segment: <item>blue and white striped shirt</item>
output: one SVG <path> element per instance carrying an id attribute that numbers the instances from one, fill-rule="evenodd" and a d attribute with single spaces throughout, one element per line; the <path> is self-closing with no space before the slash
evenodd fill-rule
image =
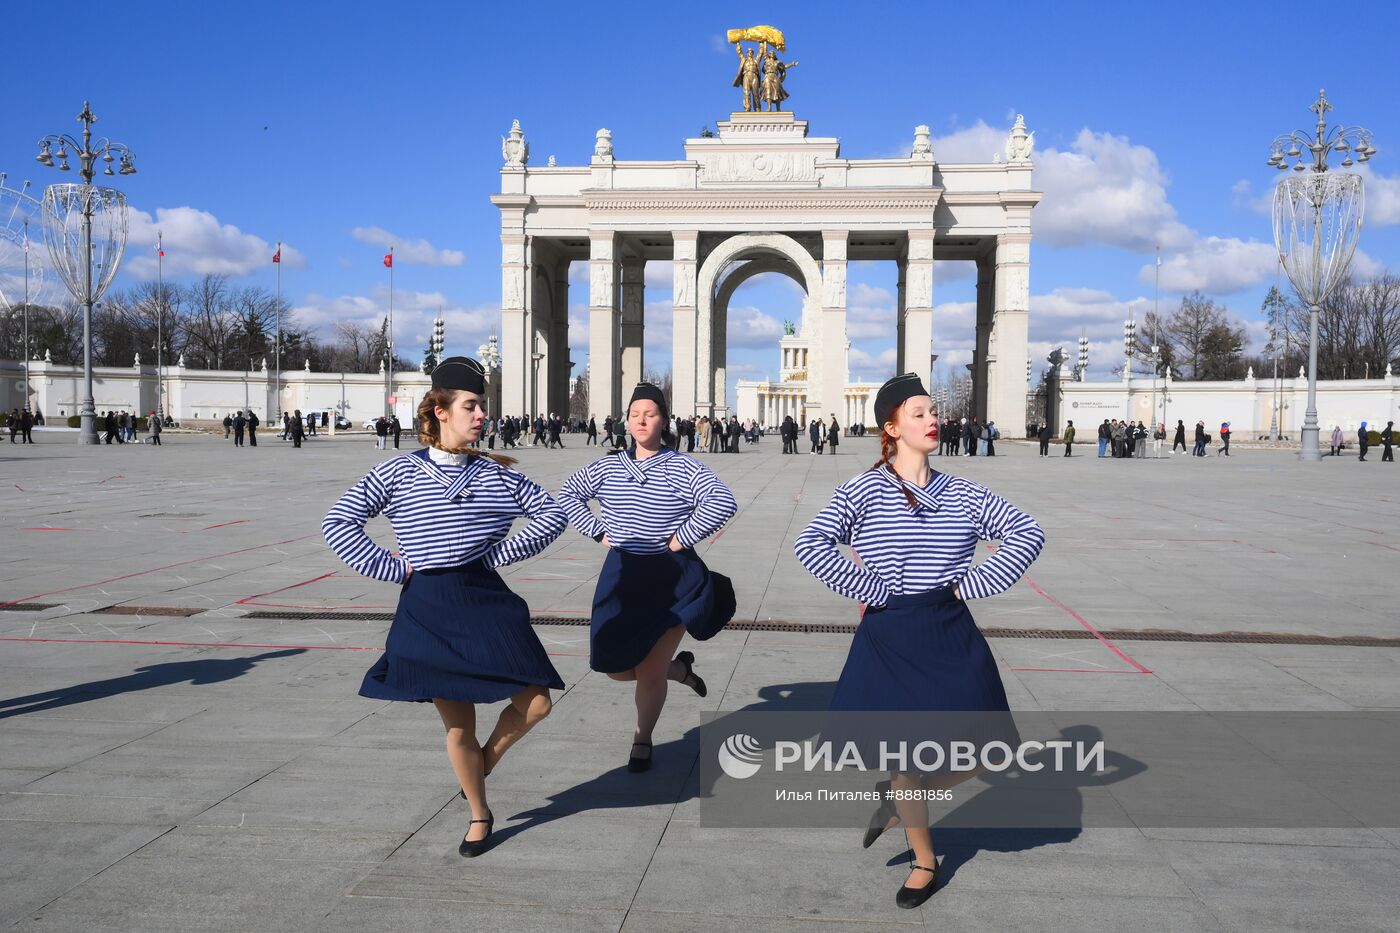
<path id="1" fill-rule="evenodd" d="M 390 582 L 403 582 L 408 568 L 425 569 L 462 566 L 481 558 L 492 569 L 537 555 L 563 532 L 568 518 L 545 490 L 522 474 L 483 457 L 455 455 L 429 448 L 430 456 L 417 452 L 384 461 L 358 482 L 333 506 L 321 525 L 328 544 L 344 562 L 367 577 Z M 367 520 L 381 513 L 388 517 L 399 543 L 400 558 L 374 542 L 364 531 Z M 532 520 L 517 534 L 507 537 L 514 519 L 528 515 Z"/>
<path id="2" fill-rule="evenodd" d="M 631 450 L 599 458 L 570 476 L 557 493 L 558 502 L 572 524 L 585 536 L 597 538 L 606 532 L 610 546 L 634 553 L 659 553 L 667 551 L 673 533 L 681 545 L 689 549 L 716 532 L 737 512 L 737 503 L 730 489 L 706 466 L 695 458 L 664 448 L 651 456 L 636 461 Z M 603 517 L 600 521 L 586 503 L 596 498 L 602 506 Z"/>
<path id="3" fill-rule="evenodd" d="M 917 508 L 911 509 L 894 472 L 887 466 L 859 474 L 836 489 L 830 503 L 819 512 L 797 538 L 794 549 L 799 562 L 820 581 L 839 594 L 879 607 L 892 596 L 924 592 L 956 581 L 964 600 L 994 595 L 1013 586 L 1038 555 L 1046 539 L 1037 522 L 978 483 L 934 471 L 927 487 L 903 483 L 916 496 Z M 1001 539 L 997 551 L 975 567 L 971 567 L 978 540 Z M 849 544 L 861 560 L 861 566 L 841 554 L 836 544 Z"/>

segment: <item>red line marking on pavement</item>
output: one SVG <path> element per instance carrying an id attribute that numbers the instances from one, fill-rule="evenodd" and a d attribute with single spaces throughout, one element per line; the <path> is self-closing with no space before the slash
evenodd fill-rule
<path id="1" fill-rule="evenodd" d="M 205 528 L 199 529 L 200 531 L 209 530 L 245 523 L 249 522 L 251 520 L 237 520 L 206 526 Z"/>
<path id="2" fill-rule="evenodd" d="M 115 479 L 121 479 L 125 476 L 121 474 L 116 474 L 105 479 L 99 482 L 98 485 L 104 484 L 109 481 Z"/>
<path id="3" fill-rule="evenodd" d="M 0 637 L 0 641 L 13 642 L 74 644 L 95 644 L 198 647 L 320 650 L 361 651 L 384 651 L 380 647 L 324 645 L 270 644 L 240 643 L 214 643 L 144 640 L 100 639 L 68 639 L 21 637 Z M 585 653 L 555 652 L 545 652 L 552 656 L 587 657 Z"/>
<path id="4" fill-rule="evenodd" d="M 715 535 L 711 541 L 712 544 L 718 541 L 726 532 L 728 528 L 723 529 Z"/>
<path id="5" fill-rule="evenodd" d="M 1400 551 L 1400 548 L 1395 547 L 1390 545 L 1378 542 L 1365 542 L 1375 546 L 1395 551 Z"/>
<path id="6" fill-rule="evenodd" d="M 1067 605 L 1049 594 L 1028 577 L 1021 578 L 1036 592 L 1069 615 L 1094 636 L 1098 641 L 1121 659 L 1137 670 L 1123 673 L 1130 673 L 1151 674 L 1150 670 L 1123 652 L 1111 641 L 1106 638 L 1089 622 Z"/>
<path id="7" fill-rule="evenodd" d="M 303 610 L 332 612 L 337 611 L 393 610 L 398 606 L 388 606 L 352 604 L 341 606 L 332 606 L 289 604 L 270 602 L 256 602 L 241 600 L 235 605 L 242 605 Z"/>
<path id="8" fill-rule="evenodd" d="M 235 605 L 246 604 L 261 597 L 272 595 L 292 589 L 299 588 L 335 575 L 336 572 L 333 571 L 296 583 L 276 589 L 246 597 L 237 601 Z"/>
<path id="9" fill-rule="evenodd" d="M 1134 675 L 1147 672 L 1134 670 L 1100 669 L 1071 669 L 1024 667 L 1009 667 L 1005 670 L 1027 672 L 1056 672 L 1102 674 L 1129 674 Z"/>
<path id="10" fill-rule="evenodd" d="M 319 533 L 305 535 L 261 545 L 247 547 L 209 556 L 191 559 L 89 583 L 72 586 L 49 592 L 27 596 L 16 600 L 0 602 L 0 607 L 13 605 L 50 596 L 103 585 L 190 564 L 213 560 L 270 547 L 293 543 L 315 537 L 319 537 Z"/>

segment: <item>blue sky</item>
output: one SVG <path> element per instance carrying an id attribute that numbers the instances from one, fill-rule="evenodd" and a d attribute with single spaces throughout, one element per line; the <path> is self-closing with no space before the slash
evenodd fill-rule
<path id="1" fill-rule="evenodd" d="M 12 48 L 31 49 L 37 65 L 11 84 L 1 119 L 0 170 L 40 186 L 69 178 L 33 162 L 37 137 L 78 127 L 72 119 L 88 97 L 104 131 L 136 151 L 140 175 L 117 180 L 136 213 L 119 287 L 152 276 L 155 229 L 165 233 L 168 279 L 219 271 L 272 287 L 272 242 L 286 241 L 283 292 L 306 324 L 328 332 L 336 320 L 375 321 L 388 303 L 383 244 L 397 242 L 395 316 L 400 348 L 419 352 L 439 305 L 446 309 L 448 352 L 474 352 L 499 315 L 499 219 L 487 197 L 499 188 L 500 137 L 520 118 L 535 162 L 585 163 L 599 126 L 611 128 L 617 158 L 680 158 L 684 140 L 734 109 L 733 50 L 721 40 L 725 29 L 769 22 L 785 31 L 789 44 L 791 106 L 816 135 L 838 136 L 846 157 L 882 157 L 907 151 L 916 123 L 932 126 L 936 160 L 990 159 L 1018 111 L 1036 133 L 1036 186 L 1046 193 L 1033 218 L 1031 337 L 1035 357 L 1086 332 L 1092 341 L 1091 374 L 1106 375 L 1119 358 L 1122 319 L 1152 306 L 1152 245 L 1163 246 L 1162 308 L 1196 286 L 1251 322 L 1275 273 L 1266 199 L 1276 173 L 1264 164 L 1274 134 L 1312 125 L 1308 108 L 1324 86 L 1339 122 L 1370 127 L 1380 150 L 1369 178 L 1359 271 L 1400 266 L 1400 76 L 1391 65 L 1400 6 L 1352 2 L 1333 11 L 1316 39 L 1302 30 L 1318 20 L 1315 4 L 1289 3 L 724 4 L 475 4 L 441 3 L 159 4 L 135 1 L 118 4 L 22 4 L 5 18 Z M 799 316 L 799 293 L 781 277 L 762 275 L 740 289 L 730 306 L 731 377 L 775 376 L 781 321 Z M 893 373 L 893 264 L 852 264 L 850 293 L 853 376 L 879 380 Z M 972 342 L 970 269 L 949 264 L 936 284 L 935 350 L 954 364 L 968 360 Z M 669 267 L 649 264 L 648 366 L 669 367 Z M 586 330 L 571 331 L 572 359 L 586 364 Z M 100 68 L 75 68 L 87 47 Z"/>

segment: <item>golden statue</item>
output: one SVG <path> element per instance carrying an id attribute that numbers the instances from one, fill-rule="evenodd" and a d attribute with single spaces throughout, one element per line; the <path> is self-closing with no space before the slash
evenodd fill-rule
<path id="1" fill-rule="evenodd" d="M 764 25 L 741 29 L 732 29 L 727 32 L 727 40 L 734 44 L 739 58 L 739 68 L 732 85 L 742 89 L 743 111 L 748 112 L 761 111 L 765 102 L 771 112 L 780 110 L 782 102 L 789 97 L 783 87 L 787 68 L 797 66 L 798 62 L 787 64 L 778 59 L 774 50 L 786 51 L 785 38 L 782 32 L 774 27 Z M 745 53 L 741 45 L 744 41 L 760 43 L 757 55 L 752 47 Z"/>

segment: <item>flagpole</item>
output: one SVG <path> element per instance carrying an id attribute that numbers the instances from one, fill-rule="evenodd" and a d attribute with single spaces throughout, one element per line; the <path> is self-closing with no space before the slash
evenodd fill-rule
<path id="1" fill-rule="evenodd" d="M 394 278 L 393 255 L 394 249 L 391 245 L 389 255 L 389 288 L 388 319 L 385 373 L 385 418 L 392 418 L 393 412 L 390 400 L 392 393 L 393 345 L 393 306 Z"/>
<path id="2" fill-rule="evenodd" d="M 165 298 L 163 286 L 163 234 L 158 230 L 158 296 L 157 319 L 157 402 L 156 415 L 158 420 L 163 420 L 164 413 L 163 404 L 163 338 L 162 326 Z"/>
<path id="3" fill-rule="evenodd" d="M 24 223 L 24 294 L 23 339 L 25 395 L 25 411 L 31 411 L 29 400 L 32 389 L 30 366 L 31 353 L 29 347 L 28 315 L 30 294 L 29 275 L 29 257 L 30 243 L 28 235 L 28 219 Z"/>
<path id="4" fill-rule="evenodd" d="M 277 242 L 277 253 L 279 260 L 276 264 L 275 327 L 274 356 L 275 360 L 275 397 L 278 423 L 283 422 L 283 415 L 280 398 L 281 380 L 280 371 L 280 317 L 281 271 L 280 252 L 282 241 Z"/>

